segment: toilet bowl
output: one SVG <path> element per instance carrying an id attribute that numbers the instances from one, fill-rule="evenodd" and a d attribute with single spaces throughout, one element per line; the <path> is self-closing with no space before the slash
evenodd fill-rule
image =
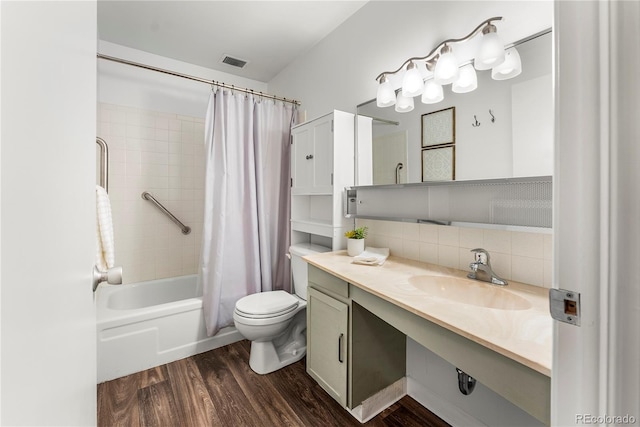
<path id="1" fill-rule="evenodd" d="M 294 294 L 290 294 L 283 290 L 258 293 L 246 296 L 237 301 L 233 315 L 236 328 L 245 338 L 251 341 L 251 347 L 249 364 L 254 371 L 260 374 L 267 374 L 302 359 L 306 353 L 306 325 L 307 263 L 301 258 L 309 254 L 329 251 L 332 249 L 309 243 L 294 245 L 290 247 Z"/>

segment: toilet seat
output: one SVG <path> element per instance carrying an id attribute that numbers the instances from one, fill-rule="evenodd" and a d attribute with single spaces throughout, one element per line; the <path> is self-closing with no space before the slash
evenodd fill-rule
<path id="1" fill-rule="evenodd" d="M 300 300 L 287 292 L 281 290 L 277 291 L 262 292 L 246 296 L 237 301 L 234 312 L 238 315 L 248 319 L 267 319 L 282 316 L 292 312 L 297 309 Z"/>

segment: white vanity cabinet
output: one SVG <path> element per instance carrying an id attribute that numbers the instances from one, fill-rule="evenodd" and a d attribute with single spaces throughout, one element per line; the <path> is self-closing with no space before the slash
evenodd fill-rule
<path id="1" fill-rule="evenodd" d="M 333 112 L 313 120 L 292 127 L 291 158 L 291 240 L 293 244 L 309 242 L 327 246 L 335 250 L 344 248 L 346 244 L 343 233 L 354 226 L 354 220 L 344 218 L 342 207 L 342 195 L 345 187 L 354 185 L 354 114 L 334 110 Z"/>
<path id="2" fill-rule="evenodd" d="M 321 386 L 327 392 L 343 406 L 347 407 L 347 351 L 348 329 L 348 305 L 311 287 L 308 292 L 308 323 L 307 334 L 308 338 L 307 371 Z"/>
<path id="3" fill-rule="evenodd" d="M 360 407 L 355 413 L 361 415 L 368 410 L 362 406 L 365 400 L 400 380 L 406 375 L 406 339 L 404 334 L 369 313 L 352 300 L 350 296 L 352 286 L 343 280 L 309 264 L 308 269 L 307 344 L 307 372 L 328 393 L 345 408 L 353 409 Z"/>

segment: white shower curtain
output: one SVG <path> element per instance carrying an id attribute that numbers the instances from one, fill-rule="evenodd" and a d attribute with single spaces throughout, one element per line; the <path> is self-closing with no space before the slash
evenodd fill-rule
<path id="1" fill-rule="evenodd" d="M 281 289 L 290 290 L 289 265 L 285 257 L 289 242 L 289 225 L 290 129 L 294 115 L 294 108 L 291 104 L 259 99 L 241 94 L 235 94 L 219 89 L 211 93 L 205 124 L 206 159 L 205 186 L 205 208 L 200 268 L 198 281 L 202 290 L 207 334 L 214 335 L 219 329 L 233 324 L 233 311 L 237 300 L 252 293 Z"/>

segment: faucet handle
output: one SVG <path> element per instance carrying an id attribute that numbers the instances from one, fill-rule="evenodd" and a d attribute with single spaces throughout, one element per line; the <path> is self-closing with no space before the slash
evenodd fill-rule
<path id="1" fill-rule="evenodd" d="M 487 250 L 486 250 L 482 248 L 477 248 L 470 251 L 474 253 L 474 258 L 476 262 L 485 263 L 483 264 L 490 265 L 490 256 Z M 484 256 L 486 261 L 483 261 L 482 256 L 483 254 Z"/>

